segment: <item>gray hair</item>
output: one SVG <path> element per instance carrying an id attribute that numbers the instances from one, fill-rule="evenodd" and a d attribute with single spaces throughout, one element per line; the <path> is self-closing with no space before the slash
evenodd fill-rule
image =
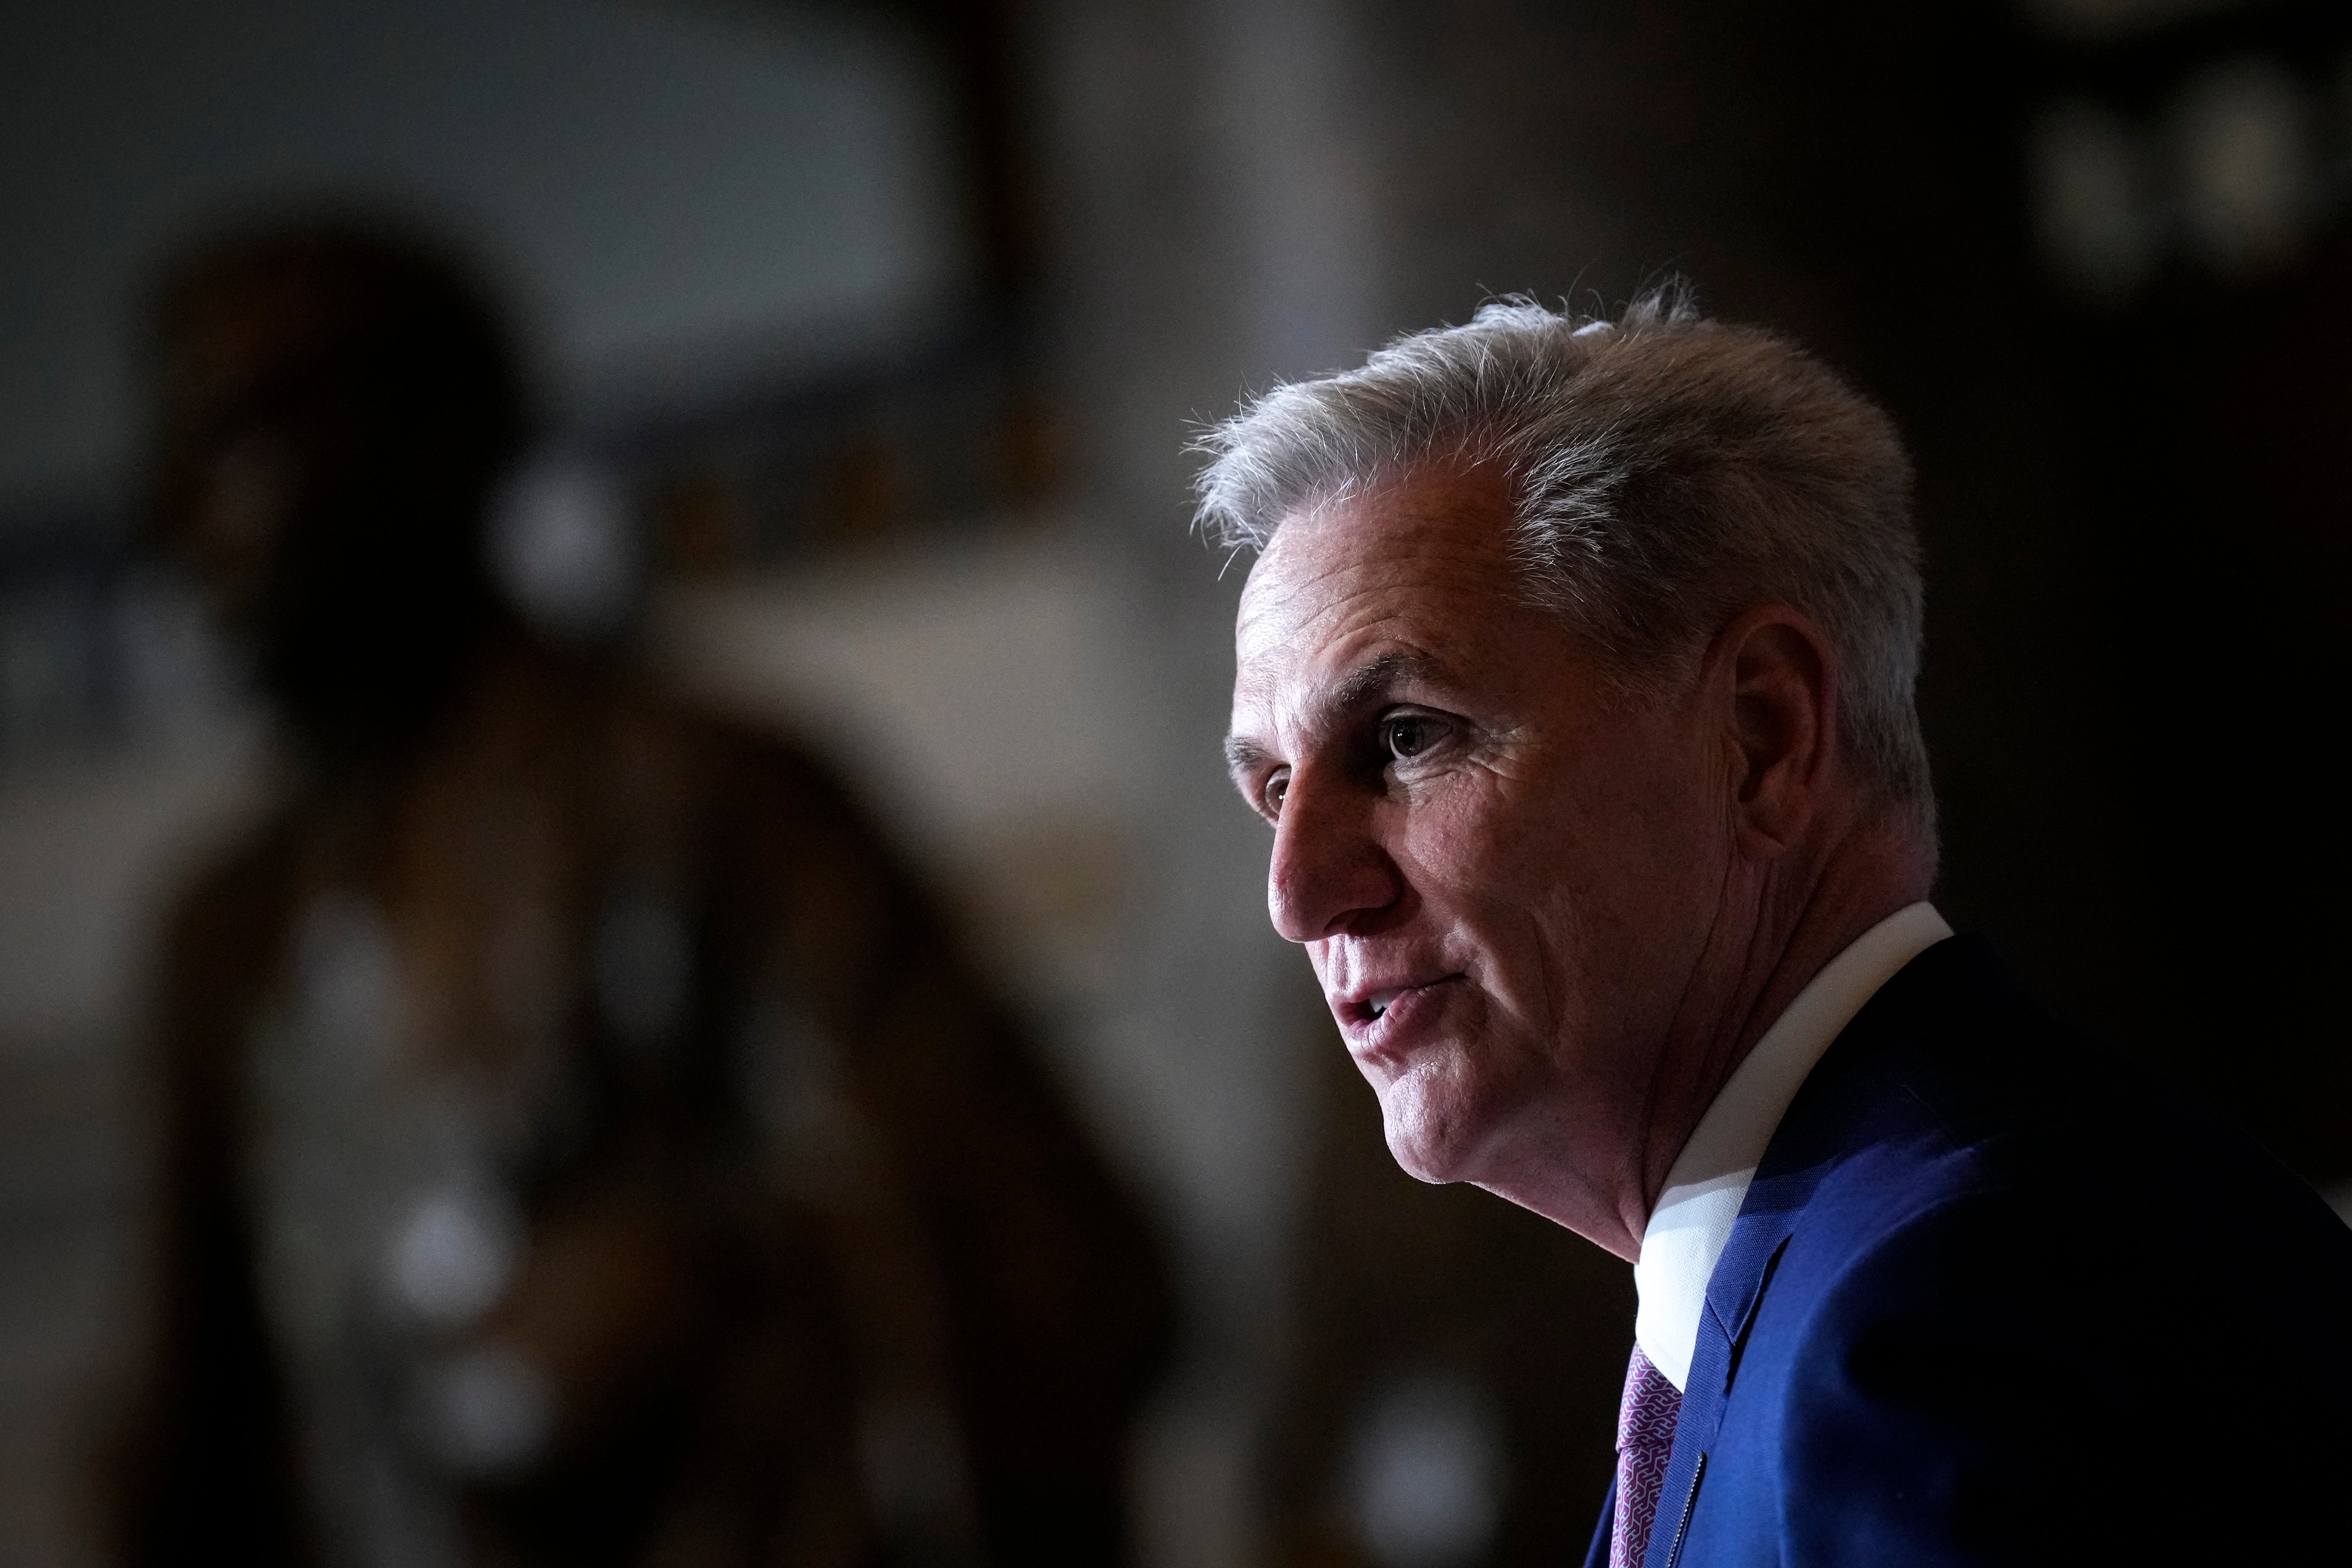
<path id="1" fill-rule="evenodd" d="M 1629 689 L 1658 689 L 1688 670 L 1713 635 L 1747 606 L 1781 602 L 1818 622 L 1841 658 L 1841 738 L 1866 781 L 1932 834 L 1934 808 L 1927 758 L 1913 700 L 1921 649 L 1922 590 L 1906 452 L 1889 418 L 1804 351 L 1768 331 L 1706 320 L 1681 282 L 1646 293 L 1610 322 L 1513 297 L 1485 304 L 1468 324 L 1402 335 L 1356 370 L 1276 386 L 1202 437 L 1197 525 L 1213 542 L 1233 551 L 1263 549 L 1286 517 L 1365 493 L 1418 466 L 1500 466 L 1513 494 L 1512 550 L 1532 603 L 1569 617 Z"/>

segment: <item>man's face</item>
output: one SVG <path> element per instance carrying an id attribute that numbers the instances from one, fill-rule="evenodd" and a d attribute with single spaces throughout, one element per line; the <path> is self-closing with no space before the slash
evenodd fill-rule
<path id="1" fill-rule="evenodd" d="M 1404 1168 L 1428 1181 L 1475 1181 L 1526 1203 L 1531 1183 L 1611 1188 L 1639 1167 L 1663 1047 L 1706 937 L 1729 858 L 1728 753 L 1689 700 L 1629 700 L 1569 626 L 1523 604 L 1507 551 L 1507 497 L 1494 475 L 1422 470 L 1372 494 L 1286 521 L 1251 574 L 1241 602 L 1231 755 L 1236 785 L 1274 828 L 1269 910 L 1281 934 L 1305 945 L 1352 1056 L 1381 1098 L 1390 1147 Z"/>

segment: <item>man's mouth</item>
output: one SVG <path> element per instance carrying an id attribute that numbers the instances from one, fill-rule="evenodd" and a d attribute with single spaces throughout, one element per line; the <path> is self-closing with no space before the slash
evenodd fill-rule
<path id="1" fill-rule="evenodd" d="M 1409 984 L 1383 986 L 1362 994 L 1357 1000 L 1342 1000 L 1335 1009 L 1344 1023 L 1360 1029 L 1390 1019 L 1401 1010 L 1411 1012 L 1431 992 L 1462 976 L 1458 973 L 1434 976 L 1428 980 Z"/>

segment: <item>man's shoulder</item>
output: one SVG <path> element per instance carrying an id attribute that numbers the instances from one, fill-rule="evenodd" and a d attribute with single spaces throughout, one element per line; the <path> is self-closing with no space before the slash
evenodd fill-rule
<path id="1" fill-rule="evenodd" d="M 1787 1298 L 1814 1297 L 1803 1333 L 1842 1333 L 1842 1324 L 1959 1308 L 2023 1326 L 2112 1313 L 2107 1338 L 2132 1340 L 2136 1322 L 2168 1334 L 2189 1310 L 2263 1334 L 2261 1324 L 2298 1316 L 2352 1331 L 2352 1231 L 2268 1152 L 2126 1057 L 2041 1011 L 1981 938 L 1953 938 L 1923 954 L 1853 1020 L 1794 1103 L 1756 1182 L 1788 1215 Z"/>
<path id="2" fill-rule="evenodd" d="M 2189 1100 L 2143 1065 L 2041 1008 L 1982 937 L 1960 936 L 1930 947 L 1879 992 L 1841 1036 L 1794 1100 L 1759 1169 L 1759 1184 L 1784 1186 L 1783 1205 L 1845 1217 L 1858 1245 L 1873 1225 L 1885 1233 L 1921 1223 L 1958 1201 L 2012 1192 L 2063 1222 L 2096 1218 L 2103 1236 L 2154 1227 L 2174 1234 L 2204 1222 L 2244 1232 L 2273 1215 L 2323 1245 L 2351 1238 L 2308 1189 L 2249 1138 Z"/>
<path id="3" fill-rule="evenodd" d="M 1790 1106 L 1708 1291 L 1715 1332 L 1704 1337 L 1685 1411 L 1709 1457 L 1691 1562 L 1718 1561 L 1773 1543 L 1806 1560 L 1979 1561 L 2046 1554 L 2063 1542 L 2111 1557 L 2163 1518 L 2194 1540 L 2221 1540 L 2233 1520 L 2210 1487 L 2252 1430 L 2294 1450 L 2277 1462 L 2315 1477 L 2352 1458 L 2335 1413 L 2352 1402 L 2352 1236 L 2312 1193 L 2254 1145 L 2127 1060 L 2035 1007 L 1983 942 L 1958 938 L 1925 953 L 1854 1019 Z"/>

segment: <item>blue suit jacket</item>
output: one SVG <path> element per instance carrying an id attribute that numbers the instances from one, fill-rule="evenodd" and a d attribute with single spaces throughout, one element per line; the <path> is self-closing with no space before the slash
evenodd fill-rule
<path id="1" fill-rule="evenodd" d="M 2352 1561 L 2352 1235 L 2315 1194 L 2248 1141 L 2175 1099 L 2147 1074 L 2052 1020 L 2023 994 L 1981 938 L 1939 942 L 1904 968 L 1848 1026 L 1807 1079 L 1768 1148 L 1712 1280 L 1645 1566 Z M 1608 1510 L 1587 1562 L 1607 1563 Z"/>

